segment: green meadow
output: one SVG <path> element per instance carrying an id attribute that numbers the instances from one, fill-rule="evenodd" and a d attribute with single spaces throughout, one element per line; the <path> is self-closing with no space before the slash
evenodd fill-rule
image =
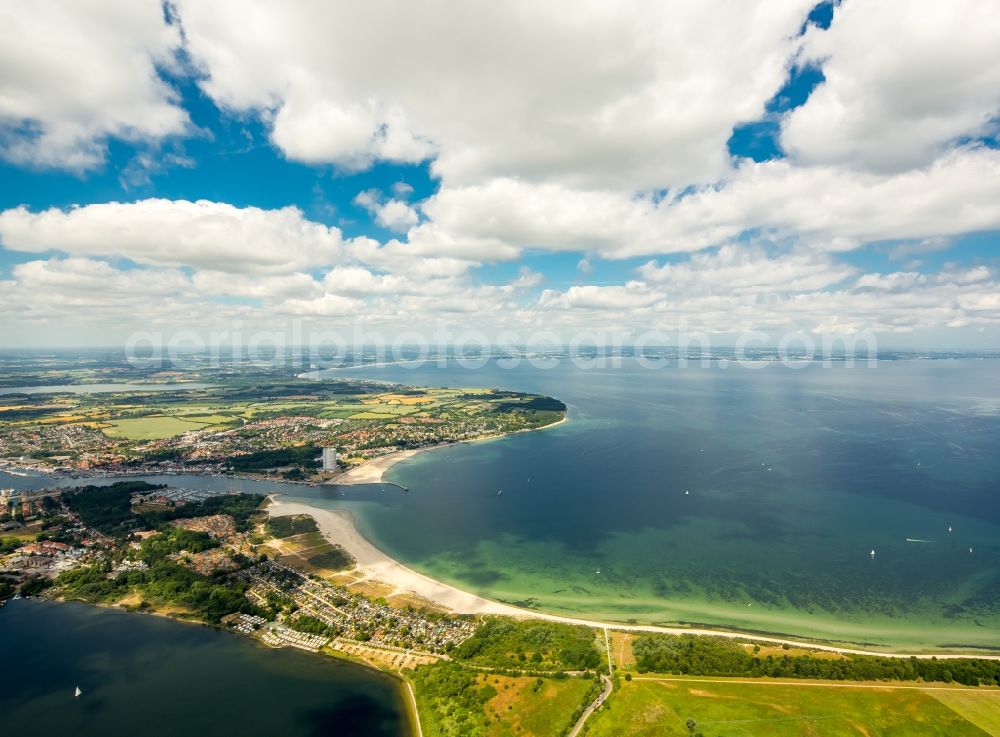
<path id="1" fill-rule="evenodd" d="M 845 735 L 897 737 L 984 737 L 1000 735 L 1000 690 L 948 689 L 892 686 L 877 684 L 834 684 L 758 682 L 642 677 L 622 682 L 604 709 L 591 719 L 589 737 L 681 737 L 701 734 L 705 737 L 838 737 Z"/>

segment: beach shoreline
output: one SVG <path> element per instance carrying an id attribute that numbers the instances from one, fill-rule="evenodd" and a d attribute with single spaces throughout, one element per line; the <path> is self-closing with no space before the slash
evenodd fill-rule
<path id="1" fill-rule="evenodd" d="M 403 565 L 378 548 L 359 532 L 353 515 L 348 510 L 331 510 L 315 507 L 304 503 L 283 501 L 279 495 L 270 495 L 267 511 L 273 516 L 308 515 L 315 519 L 321 532 L 329 541 L 341 546 L 355 559 L 357 570 L 364 573 L 372 580 L 376 580 L 395 587 L 398 592 L 411 592 L 460 614 L 502 614 L 510 616 L 520 616 L 525 612 L 519 608 L 486 599 L 435 580 Z"/>
<path id="2" fill-rule="evenodd" d="M 395 465 L 420 453 L 452 447 L 459 445 L 474 444 L 496 440 L 527 432 L 537 432 L 552 429 L 568 421 L 568 409 L 561 420 L 536 428 L 528 428 L 511 432 L 425 446 L 420 448 L 400 450 L 379 457 L 355 467 L 331 479 L 325 483 L 337 485 L 351 485 L 384 483 L 384 474 Z"/>
<path id="3" fill-rule="evenodd" d="M 841 654 L 926 659 L 951 659 L 970 658 L 1000 660 L 1000 654 L 973 652 L 928 652 L 914 653 L 870 650 L 833 645 L 812 641 L 807 638 L 795 639 L 723 629 L 676 627 L 608 622 L 566 616 L 537 611 L 495 601 L 434 579 L 410 568 L 391 557 L 366 538 L 359 530 L 354 517 L 349 511 L 324 509 L 301 502 L 282 501 L 280 494 L 268 496 L 270 502 L 267 511 L 274 516 L 307 515 L 314 517 L 323 536 L 331 543 L 340 545 L 355 558 L 357 571 L 365 574 L 367 580 L 376 580 L 394 587 L 397 593 L 409 592 L 447 608 L 455 614 L 478 615 L 499 615 L 525 619 L 534 619 L 627 632 L 715 636 L 738 640 L 785 645 Z"/>

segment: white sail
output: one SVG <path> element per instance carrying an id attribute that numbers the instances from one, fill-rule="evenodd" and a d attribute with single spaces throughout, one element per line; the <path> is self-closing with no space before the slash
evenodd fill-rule
<path id="1" fill-rule="evenodd" d="M 75 697 L 79 698 L 82 694 L 82 692 L 80 688 L 78 687 L 76 687 L 75 692 Z"/>

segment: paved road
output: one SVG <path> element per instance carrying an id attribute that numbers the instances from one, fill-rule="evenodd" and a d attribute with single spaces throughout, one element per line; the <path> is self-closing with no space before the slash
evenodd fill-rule
<path id="1" fill-rule="evenodd" d="M 613 686 L 611 679 L 603 674 L 601 678 L 604 683 L 604 687 L 602 691 L 591 705 L 584 712 L 568 736 L 569 737 L 577 737 L 580 733 L 586 721 L 604 702 L 611 693 Z"/>
<path id="2" fill-rule="evenodd" d="M 602 706 L 605 701 L 610 695 L 613 689 L 613 684 L 611 679 L 613 676 L 613 666 L 609 634 L 607 628 L 604 628 L 604 634 L 606 650 L 608 661 L 608 668 L 609 674 L 601 676 L 604 686 L 601 693 L 582 715 L 570 733 L 568 737 L 577 737 L 582 729 L 588 718 L 598 709 Z"/>

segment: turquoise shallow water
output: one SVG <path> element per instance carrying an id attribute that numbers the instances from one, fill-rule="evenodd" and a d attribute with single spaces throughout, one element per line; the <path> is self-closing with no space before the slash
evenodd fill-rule
<path id="1" fill-rule="evenodd" d="M 994 361 L 882 361 L 877 368 L 677 368 L 647 369 L 626 361 L 621 368 L 581 369 L 565 363 L 554 369 L 387 367 L 350 374 L 422 385 L 492 386 L 551 394 L 569 403 L 571 421 L 549 430 L 431 451 L 394 467 L 386 478 L 410 487 L 408 495 L 388 486 L 302 490 L 294 493 L 331 506 L 347 505 L 355 511 L 363 531 L 392 555 L 422 571 L 484 595 L 553 612 L 624 621 L 720 625 L 886 647 L 1000 648 L 1000 364 Z"/>
<path id="2" fill-rule="evenodd" d="M 307 737 L 402 737 L 410 733 L 402 695 L 396 682 L 381 673 L 347 662 L 290 650 L 267 650 L 237 636 L 200 626 L 81 605 L 21 600 L 0 608 L 0 641 L 4 653 L 0 670 L 0 728 L 5 735 L 112 736 L 240 735 L 244 737 L 288 735 Z M 76 686 L 84 692 L 79 699 L 73 698 Z"/>

